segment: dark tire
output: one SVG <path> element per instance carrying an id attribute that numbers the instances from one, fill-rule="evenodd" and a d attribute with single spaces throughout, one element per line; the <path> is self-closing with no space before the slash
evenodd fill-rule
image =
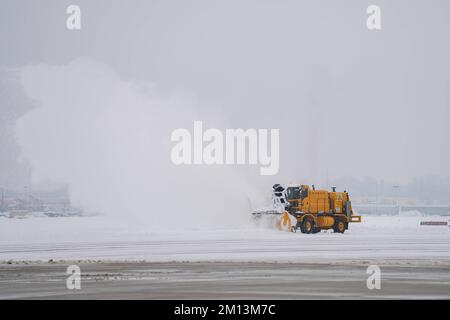
<path id="1" fill-rule="evenodd" d="M 302 229 L 302 232 L 307 234 L 314 233 L 315 228 L 314 223 L 314 221 L 310 218 L 305 218 L 303 221 L 301 231 Z"/>
<path id="2" fill-rule="evenodd" d="M 346 223 L 342 219 L 338 219 L 335 223 L 333 229 L 335 233 L 344 233 L 346 229 Z"/>

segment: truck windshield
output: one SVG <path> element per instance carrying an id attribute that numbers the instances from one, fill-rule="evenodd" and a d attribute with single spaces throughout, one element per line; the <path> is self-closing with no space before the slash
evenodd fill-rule
<path id="1" fill-rule="evenodd" d="M 287 189 L 287 195 L 289 200 L 298 199 L 300 198 L 300 187 L 290 187 L 288 188 Z"/>

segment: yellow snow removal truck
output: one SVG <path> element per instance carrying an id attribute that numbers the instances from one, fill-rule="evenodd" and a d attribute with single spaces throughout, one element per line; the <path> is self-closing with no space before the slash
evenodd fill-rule
<path id="1" fill-rule="evenodd" d="M 299 230 L 303 233 L 316 233 L 322 230 L 332 229 L 336 232 L 343 233 L 348 229 L 349 222 L 361 222 L 361 216 L 354 214 L 348 192 L 337 192 L 335 187 L 332 187 L 332 191 L 322 190 L 315 190 L 314 184 L 311 189 L 308 185 L 297 185 L 285 187 L 276 183 L 273 187 L 273 195 L 272 195 L 274 210 L 258 211 L 254 211 L 253 215 L 257 217 L 266 214 L 277 216 L 277 225 L 279 229 L 295 232 Z"/>

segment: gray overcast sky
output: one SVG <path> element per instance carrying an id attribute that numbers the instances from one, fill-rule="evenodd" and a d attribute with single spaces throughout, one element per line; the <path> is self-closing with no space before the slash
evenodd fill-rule
<path id="1" fill-rule="evenodd" d="M 24 181 L 25 166 L 15 164 L 20 151 L 12 139 L 13 121 L 32 106 L 10 69 L 36 64 L 65 65 L 79 57 L 88 57 L 108 65 L 122 80 L 134 82 L 152 82 L 163 92 L 185 90 L 194 94 L 205 110 L 210 106 L 218 108 L 226 115 L 233 127 L 281 128 L 281 165 L 279 178 L 294 180 L 298 178 L 322 179 L 327 171 L 332 178 L 342 175 L 376 177 L 391 180 L 405 181 L 412 177 L 429 174 L 450 175 L 450 125 L 450 34 L 450 1 L 398 1 L 273 0 L 217 1 L 206 0 L 162 1 L 46 1 L 3 0 L 0 5 L 0 127 L 0 186 L 7 179 Z M 66 30 L 66 6 L 78 3 L 82 12 L 82 31 Z M 371 4 L 380 5 L 382 14 L 382 31 L 369 31 L 366 27 L 366 7 Z"/>

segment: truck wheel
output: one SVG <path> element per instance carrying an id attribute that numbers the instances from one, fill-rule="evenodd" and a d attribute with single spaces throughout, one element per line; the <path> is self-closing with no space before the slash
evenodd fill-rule
<path id="1" fill-rule="evenodd" d="M 311 218 L 307 218 L 303 221 L 302 228 L 302 232 L 308 234 L 313 233 L 314 229 L 315 229 L 314 224 L 314 223 Z"/>
<path id="2" fill-rule="evenodd" d="M 337 220 L 335 226 L 333 227 L 334 231 L 334 232 L 339 233 L 344 233 L 346 229 L 346 225 L 344 221 L 342 220 Z"/>

